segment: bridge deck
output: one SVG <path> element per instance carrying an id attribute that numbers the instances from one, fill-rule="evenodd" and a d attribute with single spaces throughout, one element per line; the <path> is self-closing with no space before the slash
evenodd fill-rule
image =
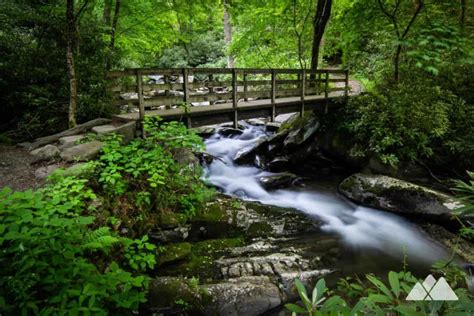
<path id="1" fill-rule="evenodd" d="M 216 124 L 231 121 L 234 113 L 233 103 L 223 103 L 211 105 L 190 107 L 187 114 L 183 107 L 179 107 L 170 109 L 152 110 L 145 112 L 145 116 L 159 116 L 165 120 L 177 120 L 188 117 L 192 117 L 192 126 L 195 127 L 210 124 Z M 249 101 L 239 101 L 237 109 L 239 119 L 245 119 L 259 116 L 263 117 L 267 116 L 271 116 L 272 106 L 271 99 L 260 99 Z M 275 109 L 277 115 L 287 113 L 297 112 L 301 110 L 301 106 L 302 102 L 300 97 L 287 97 L 285 98 L 279 98 L 275 100 Z M 337 99 L 344 96 L 343 92 L 331 92 L 327 98 L 323 95 L 305 96 L 304 105 L 307 110 L 327 104 L 332 104 Z M 120 121 L 132 121 L 140 119 L 139 112 L 133 113 L 126 113 L 113 116 Z"/>
<path id="2" fill-rule="evenodd" d="M 159 116 L 166 120 L 183 120 L 191 127 L 228 122 L 232 122 L 237 127 L 237 120 L 259 117 L 270 117 L 274 119 L 276 115 L 294 112 L 302 113 L 306 110 L 323 106 L 327 106 L 338 98 L 350 95 L 349 78 L 347 70 L 335 69 L 308 70 L 302 69 L 231 69 L 225 68 L 207 69 L 203 68 L 159 69 L 131 69 L 109 73 L 113 83 L 109 89 L 114 97 L 113 104 L 128 109 L 135 106 L 138 112 L 115 115 L 115 119 L 125 121 L 141 120 L 146 116 Z M 169 108 L 168 109 L 146 110 L 157 106 Z M 211 105 L 196 105 L 206 101 Z M 176 106 L 180 104 L 187 104 L 188 108 Z"/>

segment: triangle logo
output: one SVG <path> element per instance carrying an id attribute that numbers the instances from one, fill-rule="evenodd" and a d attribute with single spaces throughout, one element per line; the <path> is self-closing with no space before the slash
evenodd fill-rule
<path id="1" fill-rule="evenodd" d="M 437 281 L 432 275 L 428 275 L 423 283 L 417 282 L 408 295 L 406 300 L 411 301 L 454 301 L 459 299 L 447 282 L 443 276 Z"/>

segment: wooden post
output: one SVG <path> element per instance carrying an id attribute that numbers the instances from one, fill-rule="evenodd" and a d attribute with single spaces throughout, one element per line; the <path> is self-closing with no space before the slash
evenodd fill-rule
<path id="1" fill-rule="evenodd" d="M 168 75 L 164 75 L 164 83 L 166 84 L 170 84 L 169 76 Z M 169 89 L 165 89 L 165 96 L 169 96 L 171 94 L 169 93 L 170 91 Z"/>
<path id="2" fill-rule="evenodd" d="M 300 116 L 303 117 L 304 115 L 304 108 L 305 98 L 306 90 L 305 92 L 306 78 L 306 73 L 305 69 L 303 69 L 301 75 L 301 101 Z M 297 75 L 300 76 L 300 74 Z"/>
<path id="3" fill-rule="evenodd" d="M 137 91 L 138 95 L 139 113 L 139 118 L 141 122 L 144 118 L 145 114 L 144 104 L 143 89 L 143 84 L 141 72 L 138 69 L 136 72 Z"/>
<path id="4" fill-rule="evenodd" d="M 329 86 L 329 72 L 327 69 L 325 72 L 326 77 L 325 80 L 325 89 L 324 93 L 325 99 L 325 112 L 327 115 L 328 111 L 328 104 Z"/>
<path id="5" fill-rule="evenodd" d="M 247 93 L 248 89 L 247 82 L 247 73 L 244 72 L 243 76 L 244 94 L 244 101 L 248 101 Z"/>
<path id="6" fill-rule="evenodd" d="M 238 118 L 237 105 L 238 101 L 237 96 L 237 76 L 236 69 L 234 68 L 232 68 L 232 99 L 234 114 L 233 120 L 233 124 L 234 128 L 238 128 Z"/>
<path id="7" fill-rule="evenodd" d="M 319 95 L 320 93 L 321 85 L 322 77 L 322 73 L 319 73 L 318 75 L 318 79 L 316 84 L 317 90 L 316 94 Z"/>
<path id="8" fill-rule="evenodd" d="M 187 112 L 188 106 L 188 72 L 186 68 L 182 68 L 182 73 L 183 81 L 182 85 L 183 91 L 183 102 L 186 110 Z M 187 113 L 186 116 L 186 124 L 188 128 L 191 128 L 191 118 L 189 113 Z"/>
<path id="9" fill-rule="evenodd" d="M 275 121 L 276 107 L 275 109 L 276 99 L 276 73 L 275 69 L 272 69 L 271 72 L 271 102 L 272 106 L 271 121 L 273 122 Z"/>
<path id="10" fill-rule="evenodd" d="M 349 74 L 347 68 L 345 71 L 345 93 L 344 93 L 347 98 L 349 94 Z"/>

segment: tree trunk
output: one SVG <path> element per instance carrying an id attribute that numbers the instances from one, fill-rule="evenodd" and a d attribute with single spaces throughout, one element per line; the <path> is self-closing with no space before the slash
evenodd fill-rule
<path id="1" fill-rule="evenodd" d="M 227 49 L 229 49 L 229 47 L 232 41 L 232 30 L 231 19 L 230 14 L 227 9 L 227 5 L 226 0 L 223 0 L 224 20 L 224 38 Z M 234 57 L 228 51 L 227 54 L 227 67 L 230 68 L 234 68 L 235 64 Z"/>
<path id="2" fill-rule="evenodd" d="M 103 20 L 104 23 L 107 27 L 111 25 L 111 14 L 112 4 L 112 0 L 104 0 Z"/>
<path id="3" fill-rule="evenodd" d="M 70 96 L 68 114 L 68 120 L 70 128 L 75 127 L 77 124 L 76 120 L 77 106 L 77 82 L 75 66 L 73 49 L 75 40 L 76 23 L 74 13 L 74 0 L 67 0 L 66 16 L 67 28 L 67 38 L 66 57 L 68 73 L 70 89 Z"/>
<path id="4" fill-rule="evenodd" d="M 322 38 L 324 34 L 325 28 L 330 17 L 332 4 L 332 0 L 318 0 L 317 3 L 316 12 L 313 24 L 313 36 L 312 51 L 311 66 L 311 70 L 316 70 L 318 65 L 319 55 L 320 46 Z"/>
<path id="5" fill-rule="evenodd" d="M 121 5 L 121 0 L 116 0 L 115 5 L 114 14 L 112 22 L 110 31 L 110 35 L 109 52 L 107 57 L 106 68 L 107 70 L 111 69 L 112 65 L 112 61 L 115 48 L 116 32 L 118 24 L 119 17 Z"/>

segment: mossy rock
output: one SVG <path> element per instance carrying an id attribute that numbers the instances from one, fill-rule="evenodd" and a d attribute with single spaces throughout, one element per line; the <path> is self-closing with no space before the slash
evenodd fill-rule
<path id="1" fill-rule="evenodd" d="M 253 237 L 266 236 L 272 235 L 273 231 L 273 229 L 271 225 L 266 222 L 256 222 L 251 224 L 247 230 L 247 234 L 245 234 L 249 237 Z"/>
<path id="2" fill-rule="evenodd" d="M 197 209 L 196 215 L 192 218 L 192 220 L 199 221 L 222 222 L 227 222 L 228 215 L 227 214 L 225 210 L 226 205 L 222 205 L 222 203 L 218 202 L 214 202 L 216 203 L 211 203 L 202 208 L 201 207 L 198 211 Z M 223 203 L 227 204 L 226 202 Z"/>
<path id="3" fill-rule="evenodd" d="M 187 220 L 186 215 L 181 213 L 167 212 L 161 212 L 159 216 L 158 221 L 158 225 L 163 228 L 169 229 L 179 227 L 185 224 Z"/>
<path id="4" fill-rule="evenodd" d="M 156 258 L 157 263 L 156 266 L 159 267 L 166 264 L 182 260 L 188 257 L 191 253 L 191 248 L 192 248 L 191 244 L 187 242 L 172 244 L 165 246 L 159 248 Z"/>
<path id="5" fill-rule="evenodd" d="M 237 247 L 244 245 L 244 242 L 242 238 L 224 238 L 222 239 L 215 239 L 198 242 L 191 244 L 190 255 L 183 260 L 172 265 L 164 266 L 156 271 L 160 275 L 184 276 L 188 277 L 197 276 L 204 279 L 211 279 L 218 275 L 219 271 L 214 269 L 214 261 L 222 255 L 227 249 Z"/>
<path id="6" fill-rule="evenodd" d="M 201 314 L 205 306 L 210 301 L 209 294 L 204 289 L 200 288 L 196 279 L 187 279 L 179 277 L 158 277 L 150 283 L 148 296 L 147 309 L 154 312 L 164 312 L 166 311 L 173 314 Z"/>

